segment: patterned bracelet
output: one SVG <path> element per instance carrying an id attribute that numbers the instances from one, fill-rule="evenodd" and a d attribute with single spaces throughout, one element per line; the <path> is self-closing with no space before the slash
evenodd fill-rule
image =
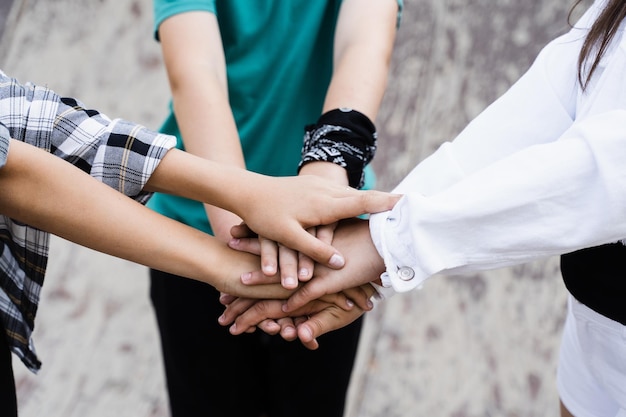
<path id="1" fill-rule="evenodd" d="M 298 170 L 307 163 L 317 161 L 332 162 L 346 169 L 350 186 L 356 188 L 361 188 L 364 183 L 363 169 L 373 159 L 376 149 L 377 135 L 375 127 L 367 116 L 355 110 L 344 108 L 332 110 L 323 114 L 316 123 L 305 127 L 304 141 L 302 151 L 302 157 Z"/>

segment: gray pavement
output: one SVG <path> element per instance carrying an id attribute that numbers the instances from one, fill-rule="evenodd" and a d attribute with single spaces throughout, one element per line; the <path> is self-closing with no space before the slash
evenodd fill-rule
<path id="1" fill-rule="evenodd" d="M 398 416 L 459 417 L 502 416 L 531 417 L 556 415 L 558 402 L 554 378 L 566 297 L 555 258 L 540 262 L 467 277 L 434 277 L 422 290 L 389 299 L 368 315 L 349 397 L 348 417 Z M 397 44 L 389 87 L 378 121 L 380 148 L 374 164 L 380 178 L 379 189 L 389 189 L 417 163 L 444 141 L 452 138 L 466 123 L 506 89 L 528 67 L 543 44 L 567 29 L 568 2 L 553 0 L 471 0 L 408 0 Z M 50 264 L 34 338 L 44 365 L 39 375 L 30 375 L 20 363 L 15 362 L 21 417 L 103 417 L 107 416 L 164 417 L 168 415 L 156 328 L 148 298 L 146 268 L 93 252 L 53 238 Z M 158 46 L 151 37 L 151 0 L 15 0 L 10 14 L 11 1 L 0 0 L 0 68 L 20 80 L 44 84 L 65 95 L 73 95 L 111 116 L 128 118 L 155 128 L 164 116 L 169 93 Z"/>
<path id="2" fill-rule="evenodd" d="M 9 12 L 10 12 L 13 4 L 13 0 L 2 0 L 4 1 L 0 1 L 0 38 L 1 38 L 4 32 Z"/>

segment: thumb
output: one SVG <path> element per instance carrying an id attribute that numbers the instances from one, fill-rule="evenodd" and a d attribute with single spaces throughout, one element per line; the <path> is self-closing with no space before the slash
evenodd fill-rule
<path id="1" fill-rule="evenodd" d="M 306 347 L 318 345 L 317 338 L 331 331 L 339 329 L 351 323 L 364 313 L 362 310 L 358 309 L 348 312 L 339 312 L 335 309 L 327 308 L 309 317 L 309 319 L 303 323 L 299 324 L 297 329 L 298 333 L 298 337 Z"/>
<path id="2" fill-rule="evenodd" d="M 316 350 L 319 346 L 319 344 L 314 336 L 314 332 L 311 325 L 308 324 L 310 320 L 302 324 L 298 325 L 297 330 L 298 337 L 303 345 L 310 350 Z"/>
<path id="3" fill-rule="evenodd" d="M 249 227 L 245 222 L 243 222 L 238 225 L 236 225 L 232 226 L 230 232 L 232 237 L 237 238 L 244 238 L 255 237 L 256 235 Z"/>

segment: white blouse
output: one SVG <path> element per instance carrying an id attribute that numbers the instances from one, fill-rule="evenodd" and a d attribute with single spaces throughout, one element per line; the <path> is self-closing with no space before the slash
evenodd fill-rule
<path id="1" fill-rule="evenodd" d="M 464 129 L 452 142 L 444 143 L 436 152 L 419 164 L 393 191 L 405 195 L 391 211 L 372 215 L 369 222 L 372 238 L 387 267 L 383 280 L 384 286 L 400 292 L 418 287 L 430 276 L 440 273 L 466 273 L 512 265 L 620 240 L 626 237 L 626 41 L 621 27 L 585 92 L 582 91 L 577 79 L 578 55 L 588 29 L 604 5 L 603 0 L 595 2 L 570 32 L 554 40 L 544 48 L 526 74 Z"/>

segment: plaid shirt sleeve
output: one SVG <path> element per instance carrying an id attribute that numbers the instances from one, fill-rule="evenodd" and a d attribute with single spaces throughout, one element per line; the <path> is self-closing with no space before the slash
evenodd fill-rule
<path id="1" fill-rule="evenodd" d="M 5 165 L 7 157 L 9 144 L 9 138 L 10 140 L 8 129 L 0 122 L 0 169 Z"/>
<path id="2" fill-rule="evenodd" d="M 113 188 L 143 203 L 151 196 L 142 190 L 150 176 L 166 153 L 175 146 L 175 138 L 157 133 L 137 124 L 118 119 L 111 119 L 95 110 L 87 109 L 79 100 L 59 96 L 47 88 L 29 84 L 21 85 L 0 71 L 0 120 L 9 130 L 11 138 L 23 141 L 48 151 L 78 167 Z"/>
<path id="3" fill-rule="evenodd" d="M 20 140 L 45 150 L 73 164 L 113 188 L 145 204 L 151 194 L 141 191 L 150 176 L 168 150 L 175 146 L 175 138 L 157 133 L 138 125 L 118 119 L 112 120 L 97 111 L 87 109 L 75 99 L 63 98 L 46 88 L 29 84 L 22 85 L 0 71 L 0 170 L 4 166 L 9 150 L 9 138 Z M 35 318 L 47 263 L 49 239 L 49 234 L 16 221 L 0 214 L 0 320 L 11 349 L 31 371 L 35 372 L 41 367 L 32 339 Z"/>

